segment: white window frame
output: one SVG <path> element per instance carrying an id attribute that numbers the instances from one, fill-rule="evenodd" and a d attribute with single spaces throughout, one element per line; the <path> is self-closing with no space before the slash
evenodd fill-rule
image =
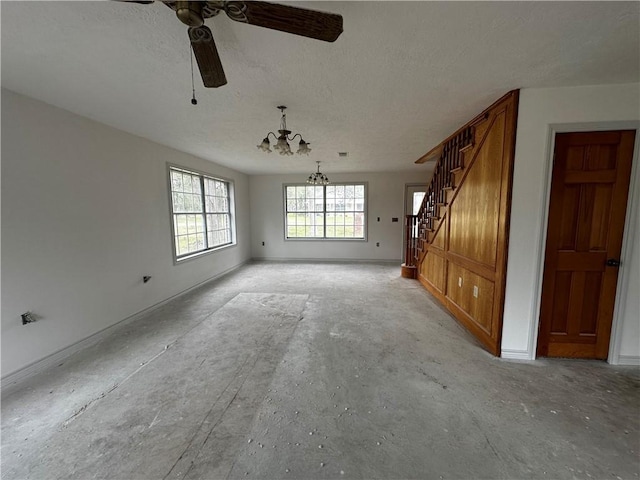
<path id="1" fill-rule="evenodd" d="M 235 190 L 233 180 L 179 165 L 167 163 L 168 196 L 171 228 L 171 240 L 174 264 L 176 264 L 224 249 L 237 245 L 236 238 L 235 211 Z M 174 212 L 173 195 L 174 192 L 171 175 L 171 171 L 178 171 L 193 175 L 198 176 L 200 180 L 200 195 L 204 225 L 204 234 L 205 248 L 197 251 L 191 252 L 186 254 L 178 255 L 176 241 L 177 237 L 176 226 L 176 216 L 185 214 L 182 212 Z M 229 225 L 228 229 L 230 238 L 230 242 L 218 245 L 208 246 L 207 223 L 207 215 L 215 212 L 206 212 L 206 204 L 204 182 L 205 178 L 225 183 L 227 187 L 228 212 L 221 212 L 229 216 Z"/>
<path id="2" fill-rule="evenodd" d="M 287 214 L 289 213 L 287 207 L 287 187 L 300 187 L 315 186 L 304 183 L 289 183 L 283 184 L 283 219 L 284 241 L 319 241 L 323 242 L 327 241 L 332 242 L 340 241 L 357 242 L 368 242 L 368 227 L 369 223 L 368 210 L 368 182 L 356 181 L 351 182 L 333 182 L 325 186 L 317 185 L 323 188 L 323 208 L 320 212 L 324 217 L 323 228 L 324 236 L 320 237 L 289 237 L 287 229 Z M 326 219 L 327 213 L 340 213 L 334 210 L 327 212 L 327 208 L 326 187 L 337 186 L 360 186 L 361 184 L 364 188 L 364 199 L 363 212 L 364 216 L 363 237 L 326 237 Z"/>

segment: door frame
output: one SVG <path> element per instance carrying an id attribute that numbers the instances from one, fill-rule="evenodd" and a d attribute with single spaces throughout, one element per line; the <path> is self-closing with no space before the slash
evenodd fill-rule
<path id="1" fill-rule="evenodd" d="M 538 244 L 537 259 L 535 302 L 534 309 L 535 315 L 529 334 L 529 351 L 536 357 L 539 329 L 543 276 L 550 203 L 551 181 L 555 148 L 555 138 L 557 133 L 600 131 L 629 130 L 636 130 L 626 215 L 621 253 L 621 264 L 617 281 L 608 357 L 607 362 L 614 365 L 620 363 L 620 348 L 622 337 L 621 321 L 624 315 L 624 307 L 629 287 L 629 269 L 625 265 L 625 260 L 629 255 L 632 240 L 631 235 L 640 225 L 636 225 L 639 213 L 640 193 L 639 189 L 640 179 L 639 156 L 640 142 L 640 121 L 616 121 L 614 122 L 597 122 L 552 124 L 548 125 L 547 149 L 545 157 L 544 173 L 545 183 L 544 189 L 540 236 Z"/>
<path id="2" fill-rule="evenodd" d="M 404 189 L 404 193 L 403 197 L 404 201 L 402 223 L 403 228 L 402 239 L 402 252 L 401 257 L 403 262 L 406 262 L 405 255 L 405 247 L 407 239 L 406 239 L 405 216 L 407 215 L 406 210 L 407 205 L 408 201 L 408 194 L 410 187 L 420 187 L 424 186 L 426 191 L 430 182 L 418 182 L 416 183 L 405 183 Z"/>

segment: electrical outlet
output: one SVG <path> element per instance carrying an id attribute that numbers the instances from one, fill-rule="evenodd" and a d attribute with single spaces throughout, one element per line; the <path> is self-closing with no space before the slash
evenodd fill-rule
<path id="1" fill-rule="evenodd" d="M 461 287 L 462 287 L 462 277 L 459 277 L 458 280 L 458 286 Z"/>
<path id="2" fill-rule="evenodd" d="M 476 299 L 478 297 L 478 293 L 479 291 L 478 287 L 474 285 L 473 290 L 473 295 Z"/>
<path id="3" fill-rule="evenodd" d="M 26 325 L 33 322 L 37 321 L 37 319 L 35 315 L 31 312 L 28 311 L 22 314 L 21 313 L 22 325 Z"/>
<path id="4" fill-rule="evenodd" d="M 380 246 L 380 242 L 376 242 L 376 247 L 379 247 Z"/>
<path id="5" fill-rule="evenodd" d="M 265 242 L 263 240 L 262 242 L 262 246 L 265 246 Z"/>

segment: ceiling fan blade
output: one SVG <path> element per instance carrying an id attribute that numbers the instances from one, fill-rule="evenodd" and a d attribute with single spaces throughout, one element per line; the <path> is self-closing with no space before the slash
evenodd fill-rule
<path id="1" fill-rule="evenodd" d="M 343 20 L 341 15 L 260 1 L 227 1 L 224 5 L 224 10 L 231 19 L 236 21 L 320 40 L 331 42 L 336 40 L 343 30 Z"/>
<path id="2" fill-rule="evenodd" d="M 202 78 L 205 87 L 210 88 L 219 87 L 227 83 L 223 68 L 213 38 L 211 30 L 204 25 L 199 27 L 190 27 L 188 31 L 192 47 Z"/>

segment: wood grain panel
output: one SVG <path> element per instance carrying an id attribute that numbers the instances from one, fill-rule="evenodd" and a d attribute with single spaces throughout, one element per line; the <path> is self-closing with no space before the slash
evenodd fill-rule
<path id="1" fill-rule="evenodd" d="M 571 272 L 557 272 L 555 280 L 556 290 L 561 293 L 554 296 L 551 316 L 551 330 L 556 334 L 567 334 L 567 317 L 569 309 L 569 295 L 571 288 L 571 284 L 573 276 Z"/>
<path id="2" fill-rule="evenodd" d="M 566 159 L 567 170 L 572 171 L 572 170 L 581 171 L 583 168 L 585 153 L 585 147 L 582 145 L 573 145 L 567 148 L 567 161 Z"/>
<path id="3" fill-rule="evenodd" d="M 438 255 L 431 251 L 428 251 L 422 264 L 421 275 L 427 280 L 440 292 L 444 292 L 445 284 L 445 260 L 442 256 Z"/>
<path id="4" fill-rule="evenodd" d="M 494 299 L 494 283 L 474 274 L 470 274 L 470 279 L 472 284 L 470 289 L 472 296 L 471 298 L 470 315 L 489 335 L 493 335 L 492 328 L 493 307 Z M 477 297 L 473 297 L 473 286 L 477 286 Z"/>
<path id="5" fill-rule="evenodd" d="M 585 278 L 582 311 L 582 315 L 579 321 L 579 334 L 596 334 L 598 307 L 600 299 L 602 280 L 602 276 L 601 272 L 585 272 Z"/>
<path id="6" fill-rule="evenodd" d="M 571 220 L 577 216 L 580 199 L 580 194 L 581 190 L 579 186 L 571 186 L 566 188 L 566 194 L 562 202 L 561 209 L 562 221 L 561 221 L 559 234 L 561 249 L 570 250 L 575 249 L 577 228 L 576 224 Z"/>
<path id="7" fill-rule="evenodd" d="M 594 154 L 588 156 L 585 167 L 585 170 L 589 171 L 602 170 L 617 170 L 617 144 L 602 144 L 600 145 L 590 146 L 593 148 Z"/>
<path id="8" fill-rule="evenodd" d="M 614 183 L 617 171 L 608 169 L 606 170 L 580 171 L 567 171 L 565 175 L 565 183 L 570 184 L 595 183 Z"/>
<path id="9" fill-rule="evenodd" d="M 432 241 L 429 243 L 433 246 L 441 249 L 445 249 L 445 240 L 446 228 L 444 228 L 445 222 L 441 222 L 439 226 L 435 232 Z"/>
<path id="10" fill-rule="evenodd" d="M 476 158 L 469 167 L 469 170 L 450 207 L 450 228 L 449 251 L 495 268 L 497 252 L 497 237 L 500 197 L 500 187 L 502 172 L 502 162 L 505 126 L 505 113 L 499 113 L 494 119 L 478 152 Z"/>
<path id="11" fill-rule="evenodd" d="M 589 251 L 601 250 L 605 250 L 608 242 L 608 236 L 610 224 L 610 209 L 606 208 L 605 205 L 610 205 L 613 192 L 611 185 L 595 185 L 594 206 L 592 211 L 591 228 L 589 243 Z"/>
<path id="12" fill-rule="evenodd" d="M 492 324 L 494 293 L 494 283 L 468 270 L 453 263 L 448 262 L 448 271 L 447 298 L 455 304 L 468 315 L 469 319 L 482 329 L 490 336 L 492 332 Z M 474 296 L 474 286 L 477 290 L 477 296 Z"/>

